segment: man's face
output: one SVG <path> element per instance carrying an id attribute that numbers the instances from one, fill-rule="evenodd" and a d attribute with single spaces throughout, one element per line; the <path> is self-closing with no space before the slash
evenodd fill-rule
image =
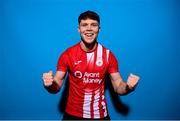
<path id="1" fill-rule="evenodd" d="M 91 44 L 95 42 L 99 32 L 99 25 L 98 21 L 90 19 L 85 19 L 87 20 L 81 20 L 81 21 L 79 25 L 78 30 L 81 36 L 82 41 L 83 41 L 87 44 Z"/>

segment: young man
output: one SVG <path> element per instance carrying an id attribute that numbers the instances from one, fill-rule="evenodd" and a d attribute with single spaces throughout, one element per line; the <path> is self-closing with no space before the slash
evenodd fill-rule
<path id="1" fill-rule="evenodd" d="M 69 48 L 64 52 L 63 52 L 58 61 L 57 70 L 56 74 L 54 76 L 52 71 L 43 74 L 43 79 L 45 88 L 51 93 L 57 93 L 60 89 L 63 83 L 66 74 L 68 71 L 69 81 L 69 95 L 67 105 L 63 119 L 66 120 L 75 119 L 73 120 L 88 119 L 110 119 L 108 113 L 106 99 L 104 93 L 105 93 L 104 88 L 104 83 L 106 74 L 109 75 L 115 92 L 116 92 L 120 95 L 127 94 L 133 90 L 138 83 L 139 77 L 135 75 L 131 74 L 128 78 L 127 83 L 124 82 L 118 70 L 118 63 L 115 57 L 112 52 L 97 42 L 97 38 L 99 33 L 100 27 L 100 19 L 97 13 L 91 11 L 87 11 L 79 15 L 78 22 L 79 22 L 78 31 L 81 37 L 81 41 L 77 44 Z"/>

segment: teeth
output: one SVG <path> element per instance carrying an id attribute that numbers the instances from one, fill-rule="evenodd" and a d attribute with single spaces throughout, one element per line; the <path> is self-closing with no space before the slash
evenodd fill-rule
<path id="1" fill-rule="evenodd" d="M 86 33 L 85 35 L 89 37 L 93 35 L 93 33 Z"/>

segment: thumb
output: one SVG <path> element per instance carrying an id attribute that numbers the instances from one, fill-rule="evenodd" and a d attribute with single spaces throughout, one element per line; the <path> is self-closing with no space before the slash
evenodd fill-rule
<path id="1" fill-rule="evenodd" d="M 53 71 L 52 70 L 48 72 L 50 75 L 53 75 Z"/>

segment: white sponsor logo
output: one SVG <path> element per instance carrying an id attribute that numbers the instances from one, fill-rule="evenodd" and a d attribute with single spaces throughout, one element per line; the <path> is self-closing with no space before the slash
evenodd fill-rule
<path id="1" fill-rule="evenodd" d="M 96 83 L 100 84 L 102 81 L 102 79 L 100 77 L 100 73 L 99 72 L 95 73 L 91 73 L 85 72 L 83 75 L 82 72 L 78 71 L 75 71 L 74 75 L 76 76 L 74 77 L 81 78 L 82 78 L 84 84 L 85 83 Z"/>
<path id="2" fill-rule="evenodd" d="M 79 71 L 77 71 L 73 74 L 78 78 L 82 78 L 82 73 Z"/>

